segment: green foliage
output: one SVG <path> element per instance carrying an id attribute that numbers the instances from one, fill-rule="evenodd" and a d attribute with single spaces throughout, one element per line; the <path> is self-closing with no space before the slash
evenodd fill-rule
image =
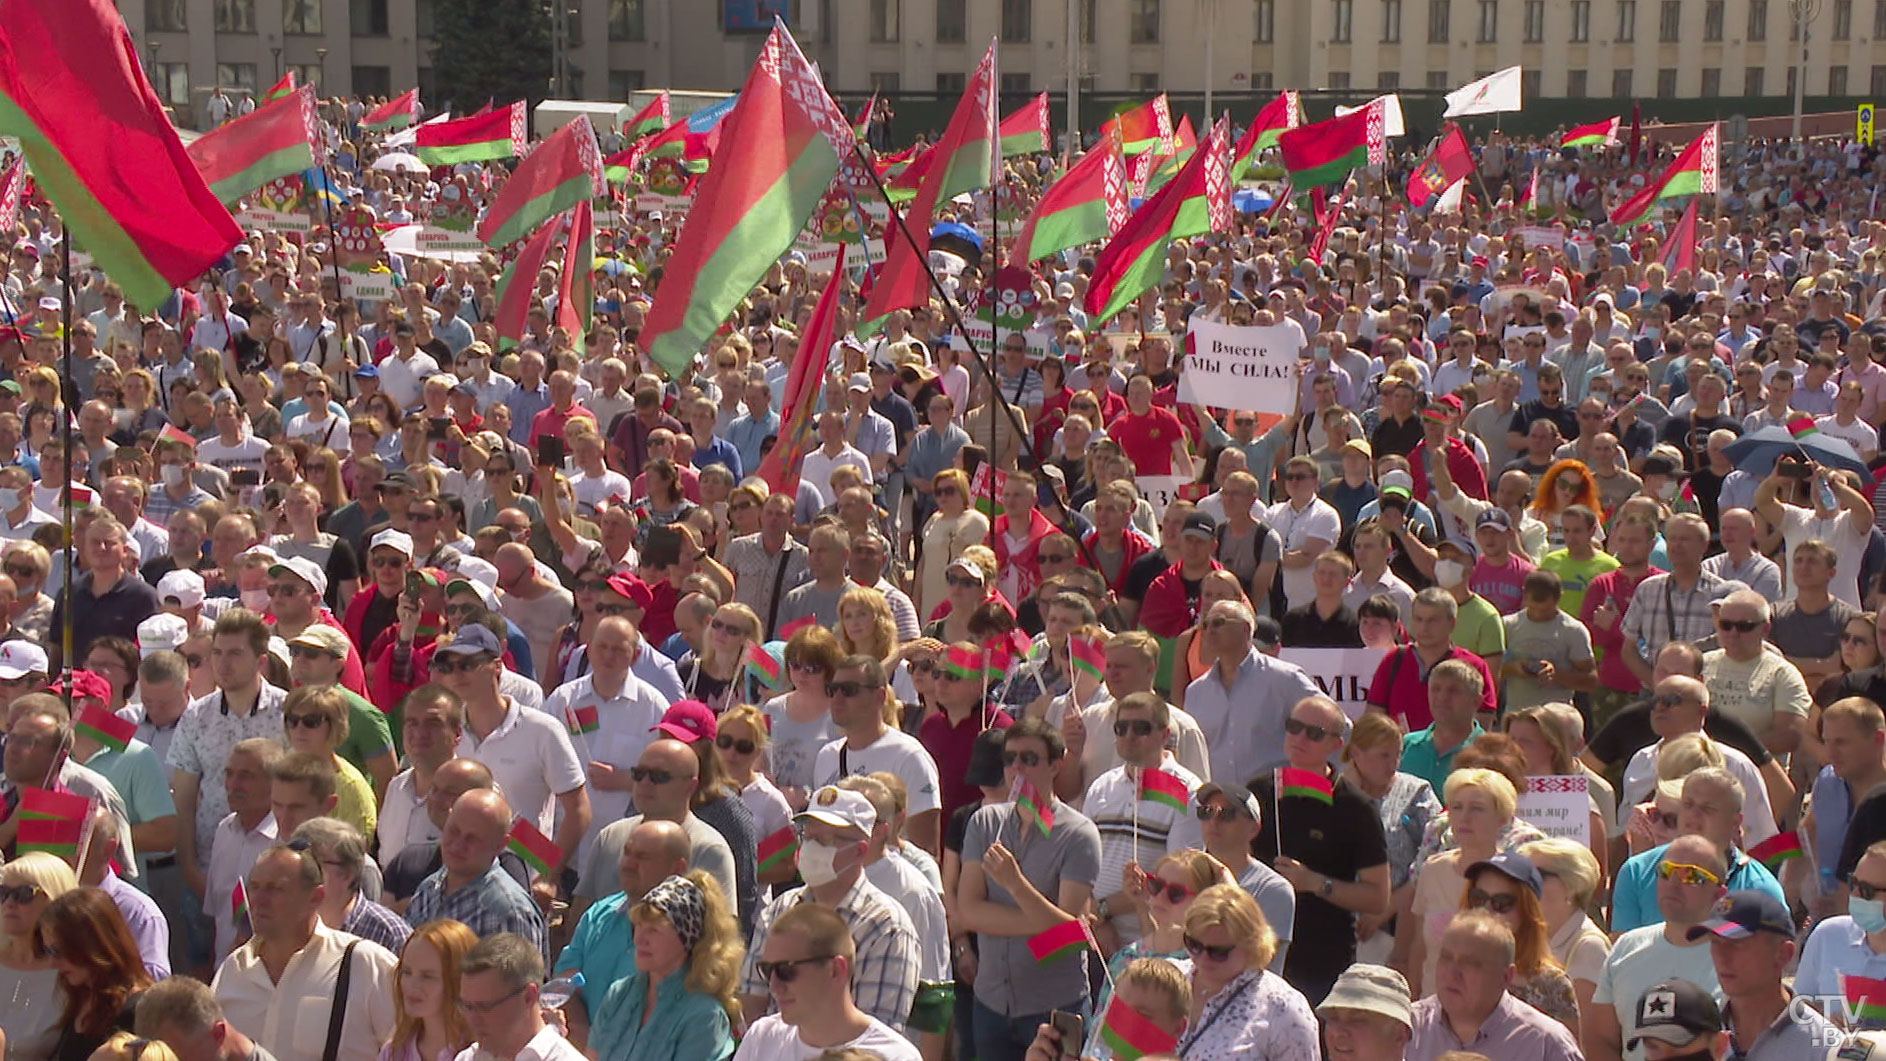
<path id="1" fill-rule="evenodd" d="M 521 98 L 534 103 L 546 97 L 553 63 L 550 5 L 541 0 L 436 0 L 436 23 L 431 65 L 435 77 L 437 100 L 425 100 L 429 107 L 449 105 L 455 113 L 469 114 L 490 100 L 500 104 Z"/>

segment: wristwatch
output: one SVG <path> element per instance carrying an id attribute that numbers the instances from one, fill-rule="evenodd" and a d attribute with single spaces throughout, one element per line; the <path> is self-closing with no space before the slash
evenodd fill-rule
<path id="1" fill-rule="evenodd" d="M 1102 920 L 1108 921 L 1112 920 L 1112 916 L 1109 899 L 1103 897 L 1098 903 L 1096 908 L 1098 914 Z"/>
<path id="2" fill-rule="evenodd" d="M 1321 885 L 1318 891 L 1319 896 L 1327 900 L 1332 894 L 1336 882 L 1333 877 L 1325 876 Z"/>

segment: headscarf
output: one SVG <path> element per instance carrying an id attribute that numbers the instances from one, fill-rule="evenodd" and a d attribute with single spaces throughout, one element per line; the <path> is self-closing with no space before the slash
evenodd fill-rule
<path id="1" fill-rule="evenodd" d="M 703 936 L 705 921 L 705 903 L 699 887 L 685 877 L 673 875 L 663 880 L 643 897 L 640 904 L 657 910 L 668 919 L 686 949 L 691 952 Z"/>

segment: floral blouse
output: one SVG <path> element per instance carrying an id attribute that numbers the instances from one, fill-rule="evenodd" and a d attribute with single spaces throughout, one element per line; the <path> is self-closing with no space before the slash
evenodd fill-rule
<path id="1" fill-rule="evenodd" d="M 1570 1030 L 1579 1027 L 1579 1012 L 1571 979 L 1559 968 L 1548 966 L 1529 978 L 1515 981 L 1509 988 L 1508 993 L 1563 1024 Z"/>
<path id="2" fill-rule="evenodd" d="M 1319 1061 L 1319 1024 L 1306 998 L 1279 976 L 1262 969 L 1242 974 L 1205 1002 L 1188 1026 L 1175 1053 L 1189 1061 Z"/>

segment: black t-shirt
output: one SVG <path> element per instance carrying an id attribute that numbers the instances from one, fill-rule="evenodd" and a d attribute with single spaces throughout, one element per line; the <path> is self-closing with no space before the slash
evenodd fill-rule
<path id="1" fill-rule="evenodd" d="M 1877 787 L 1859 801 L 1849 821 L 1836 869 L 1837 879 L 1844 881 L 1849 878 L 1859 860 L 1871 845 L 1886 838 L 1886 787 Z"/>
<path id="2" fill-rule="evenodd" d="M 1120 596 L 1142 604 L 1147 591 L 1154 579 L 1171 567 L 1174 561 L 1166 557 L 1163 550 L 1156 549 L 1139 558 L 1129 570 Z M 1188 588 L 1188 600 L 1196 600 L 1196 587 Z"/>
<path id="3" fill-rule="evenodd" d="M 1332 616 L 1325 618 L 1318 613 L 1313 602 L 1287 611 L 1281 620 L 1282 646 L 1294 648 L 1359 648 L 1364 646 L 1359 631 L 1359 620 L 1354 610 L 1343 604 Z"/>
<path id="4" fill-rule="evenodd" d="M 1387 454 L 1406 456 L 1426 437 L 1420 416 L 1410 416 L 1405 422 L 1397 422 L 1392 416 L 1384 416 L 1369 440 L 1376 457 Z"/>
<path id="5" fill-rule="evenodd" d="M 1739 436 L 1742 432 L 1742 422 L 1728 415 L 1719 414 L 1708 418 L 1692 415 L 1668 418 L 1663 428 L 1662 441 L 1670 443 L 1685 453 L 1686 468 L 1693 470 L 1703 465 L 1709 434 L 1718 429 L 1729 429 Z"/>
<path id="6" fill-rule="evenodd" d="M 1347 779 L 1336 779 L 1333 804 L 1326 805 L 1314 798 L 1292 797 L 1282 816 L 1282 852 L 1312 870 L 1343 882 L 1356 880 L 1362 870 L 1386 865 L 1388 856 L 1381 820 L 1369 799 Z M 1339 975 L 1354 962 L 1356 951 L 1355 915 L 1313 893 L 1298 892 L 1292 940 L 1296 941 L 1287 954 L 1284 975 L 1314 1005 L 1323 1000 Z M 1272 774 L 1266 773 L 1246 783 L 1261 804 L 1264 826 L 1252 844 L 1252 856 L 1271 866 L 1277 854 L 1279 817 Z M 1307 945 L 1311 941 L 1327 941 L 1326 945 Z"/>
<path id="7" fill-rule="evenodd" d="M 918 417 L 915 409 L 907 399 L 894 390 L 883 399 L 873 398 L 870 402 L 870 408 L 891 422 L 894 429 L 895 441 L 898 447 L 903 447 L 918 428 Z"/>
<path id="8" fill-rule="evenodd" d="M 1886 667 L 1877 666 L 1830 678 L 1819 687 L 1814 698 L 1817 705 L 1825 707 L 1841 699 L 1856 696 L 1868 699 L 1877 704 L 1886 704 Z"/>
<path id="9" fill-rule="evenodd" d="M 1646 699 L 1625 708 L 1604 725 L 1588 742 L 1587 747 L 1596 758 L 1607 764 L 1621 763 L 1641 749 L 1659 740 L 1651 725 L 1651 703 Z M 1704 733 L 1712 739 L 1740 751 L 1759 767 L 1767 764 L 1773 757 L 1760 740 L 1744 723 L 1728 715 L 1711 711 L 1704 716 Z"/>
<path id="10" fill-rule="evenodd" d="M 1544 419 L 1554 422 L 1565 439 L 1576 439 L 1579 433 L 1575 409 L 1561 402 L 1557 407 L 1547 407 L 1542 401 L 1536 400 L 1517 407 L 1509 426 L 1509 431 L 1525 436 L 1529 433 L 1531 424 L 1537 420 Z"/>

